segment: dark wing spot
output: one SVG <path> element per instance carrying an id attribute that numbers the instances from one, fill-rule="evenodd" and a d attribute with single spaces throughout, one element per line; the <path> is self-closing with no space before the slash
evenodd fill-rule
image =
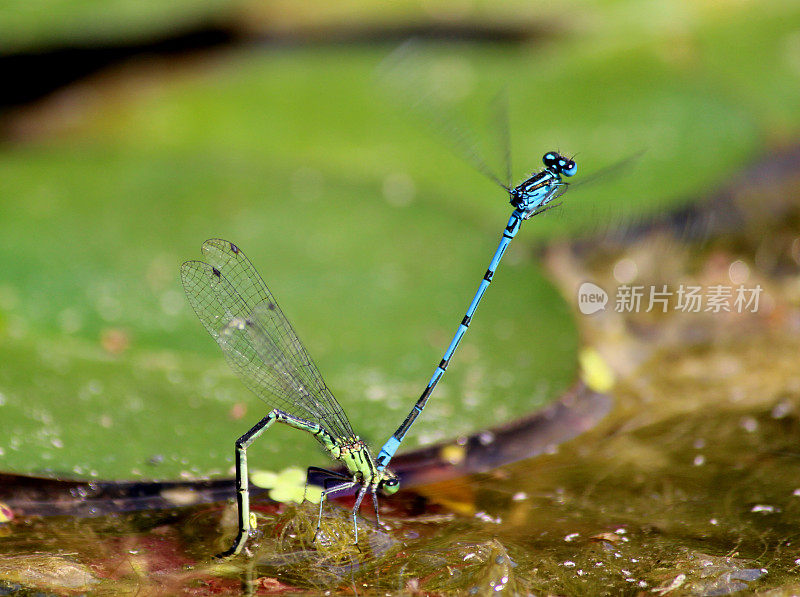
<path id="1" fill-rule="evenodd" d="M 270 302 L 268 304 L 268 309 L 271 310 L 275 310 L 276 306 L 274 303 Z"/>
<path id="2" fill-rule="evenodd" d="M 239 253 L 239 249 L 234 243 L 230 243 L 230 247 L 234 254 L 238 254 Z"/>
<path id="3" fill-rule="evenodd" d="M 254 324 L 252 320 L 250 319 L 246 319 L 245 321 L 245 325 L 249 327 L 252 327 Z"/>
<path id="4" fill-rule="evenodd" d="M 219 278 L 221 275 L 220 271 L 214 267 L 212 267 L 212 272 L 215 276 Z"/>

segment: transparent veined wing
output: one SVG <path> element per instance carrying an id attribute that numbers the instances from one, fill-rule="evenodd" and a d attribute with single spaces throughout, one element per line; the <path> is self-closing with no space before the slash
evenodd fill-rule
<path id="1" fill-rule="evenodd" d="M 182 283 L 193 309 L 209 333 L 218 343 L 231 367 L 251 390 L 268 404 L 304 419 L 322 424 L 329 432 L 338 437 L 352 437 L 354 433 L 344 412 L 326 385 L 320 373 L 272 294 L 250 261 L 234 243 L 220 239 L 210 239 L 203 244 L 202 252 L 209 262 L 188 261 L 181 266 Z"/>

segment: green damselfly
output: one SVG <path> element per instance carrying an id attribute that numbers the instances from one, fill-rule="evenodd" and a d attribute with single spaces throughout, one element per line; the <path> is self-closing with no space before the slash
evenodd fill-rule
<path id="1" fill-rule="evenodd" d="M 276 421 L 312 434 L 334 460 L 341 461 L 349 474 L 327 471 L 328 478 L 339 483 L 322 491 L 317 529 L 319 533 L 324 500 L 330 494 L 360 486 L 353 512 L 356 544 L 358 540 L 356 518 L 360 505 L 367 493 L 371 493 L 377 517 L 378 512 L 377 493 L 392 494 L 399 489 L 399 479 L 388 469 L 377 465 L 366 445 L 353 431 L 347 416 L 326 385 L 321 375 L 270 291 L 244 253 L 232 242 L 213 238 L 202 245 L 202 253 L 208 262 L 188 261 L 181 266 L 182 282 L 190 302 L 200 320 L 221 348 L 229 364 L 249 388 L 274 409 L 236 441 L 235 450 L 239 530 L 233 545 L 217 557 L 226 558 L 238 554 L 245 544 L 250 528 L 250 520 L 247 448 Z"/>

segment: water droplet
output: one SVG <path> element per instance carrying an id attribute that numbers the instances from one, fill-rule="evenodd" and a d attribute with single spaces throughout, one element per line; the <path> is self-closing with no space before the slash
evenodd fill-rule
<path id="1" fill-rule="evenodd" d="M 743 260 L 736 260 L 729 265 L 728 272 L 728 276 L 731 282 L 738 285 L 744 284 L 750 278 L 750 268 Z"/>
<path id="2" fill-rule="evenodd" d="M 629 258 L 622 258 L 614 265 L 613 272 L 613 276 L 616 281 L 622 284 L 629 284 L 638 276 L 638 267 L 635 261 Z"/>
<path id="3" fill-rule="evenodd" d="M 177 506 L 188 506 L 197 503 L 199 499 L 199 495 L 192 489 L 188 488 L 177 488 L 173 489 L 165 489 L 160 492 L 161 497 L 170 503 Z"/>
<path id="4" fill-rule="evenodd" d="M 755 418 L 747 416 L 742 418 L 740 422 L 740 426 L 746 431 L 750 433 L 755 432 L 758 428 L 758 422 Z"/>
<path id="5" fill-rule="evenodd" d="M 772 409 L 771 414 L 772 418 L 776 419 L 780 419 L 785 417 L 790 414 L 793 409 L 792 404 L 788 401 L 784 400 L 779 403 Z"/>
<path id="6" fill-rule="evenodd" d="M 774 506 L 770 505 L 762 504 L 758 504 L 751 507 L 751 512 L 756 513 L 774 513 L 780 510 Z"/>
<path id="7" fill-rule="evenodd" d="M 481 444 L 485 446 L 489 445 L 495 441 L 495 436 L 491 431 L 486 431 L 479 434 L 478 439 Z"/>

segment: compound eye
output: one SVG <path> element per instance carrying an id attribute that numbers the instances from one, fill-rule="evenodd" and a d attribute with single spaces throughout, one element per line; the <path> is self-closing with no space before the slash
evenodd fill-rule
<path id="1" fill-rule="evenodd" d="M 561 169 L 562 172 L 565 176 L 570 177 L 576 174 L 577 170 L 577 166 L 575 162 L 569 159 Z"/>
<path id="2" fill-rule="evenodd" d="M 380 486 L 380 490 L 386 495 L 391 495 L 395 493 L 399 490 L 399 478 L 391 478 L 383 481 Z"/>

